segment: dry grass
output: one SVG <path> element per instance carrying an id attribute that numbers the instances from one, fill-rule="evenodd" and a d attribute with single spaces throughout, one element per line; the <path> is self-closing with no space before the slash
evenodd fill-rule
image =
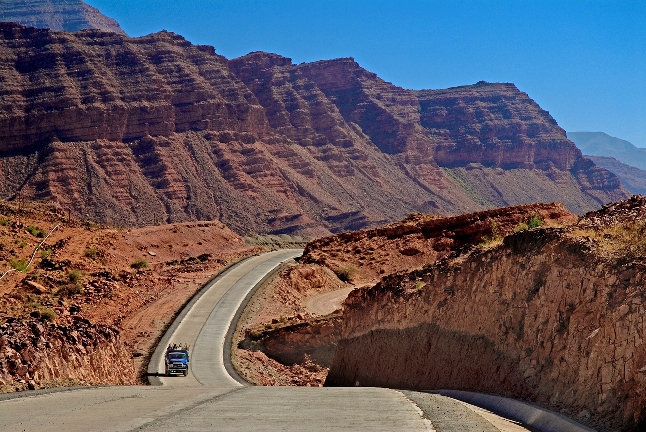
<path id="1" fill-rule="evenodd" d="M 581 229 L 574 229 L 568 233 L 575 238 L 585 237 L 595 242 L 600 249 L 616 257 L 631 257 L 646 256 L 646 220 L 625 224 L 618 224 L 598 229 L 589 228 Z"/>

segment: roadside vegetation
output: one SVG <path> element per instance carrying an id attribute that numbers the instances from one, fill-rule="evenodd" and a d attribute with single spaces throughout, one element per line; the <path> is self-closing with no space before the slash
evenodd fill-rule
<path id="1" fill-rule="evenodd" d="M 612 256 L 618 258 L 633 258 L 646 256 L 646 221 L 638 221 L 636 222 L 615 224 L 604 228 L 585 228 L 572 230 L 570 234 L 575 237 L 584 237 L 594 242 L 598 248 Z"/>
<path id="2" fill-rule="evenodd" d="M 350 266 L 344 266 L 336 269 L 334 272 L 339 279 L 344 282 L 348 282 L 348 283 L 352 282 L 352 278 L 356 275 L 357 271 L 358 270 L 354 267 Z"/>

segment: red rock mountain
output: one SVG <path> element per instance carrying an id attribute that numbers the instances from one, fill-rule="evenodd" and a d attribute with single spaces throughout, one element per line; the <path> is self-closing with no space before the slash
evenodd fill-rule
<path id="1" fill-rule="evenodd" d="M 80 0 L 0 0 L 0 21 L 7 22 L 13 22 L 35 27 L 71 32 L 86 29 L 97 29 L 125 35 L 117 21 L 104 15 L 97 9 Z"/>
<path id="2" fill-rule="evenodd" d="M 166 32 L 135 38 L 90 29 L 72 34 L 0 23 L 0 152 L 0 199 L 25 197 L 56 202 L 76 216 L 126 225 L 218 218 L 240 233 L 258 232 L 322 234 L 377 225 L 399 219 L 412 212 L 446 214 L 539 201 L 562 201 L 569 210 L 580 213 L 627 196 L 617 177 L 584 158 L 549 114 L 513 85 L 484 83 L 442 90 L 413 91 L 399 88 L 363 69 L 351 58 L 294 65 L 289 58 L 258 52 L 231 61 L 215 53 L 213 47 L 192 45 L 180 36 Z"/>

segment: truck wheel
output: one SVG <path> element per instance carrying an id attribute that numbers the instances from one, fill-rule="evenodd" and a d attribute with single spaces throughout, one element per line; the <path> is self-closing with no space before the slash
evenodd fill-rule
<path id="1" fill-rule="evenodd" d="M 167 367 L 165 369 L 165 376 L 169 376 L 169 371 Z"/>
<path id="2" fill-rule="evenodd" d="M 183 372 L 183 376 L 185 376 L 186 377 L 188 373 L 188 371 L 186 370 L 184 371 Z"/>

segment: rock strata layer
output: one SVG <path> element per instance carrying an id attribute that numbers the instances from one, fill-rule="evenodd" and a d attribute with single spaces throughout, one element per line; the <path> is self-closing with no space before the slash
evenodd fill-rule
<path id="1" fill-rule="evenodd" d="M 512 84 L 483 83 L 443 90 L 410 91 L 394 86 L 360 67 L 353 59 L 341 59 L 294 65 L 291 60 L 274 54 L 254 53 L 231 61 L 215 53 L 213 47 L 193 45 L 174 33 L 163 32 L 138 38 L 92 30 L 69 34 L 0 23 L 0 79 L 4 83 L 0 93 L 0 198 L 13 199 L 20 197 L 55 201 L 78 216 L 122 225 L 149 224 L 200 219 L 219 219 L 239 232 L 297 233 L 315 235 L 373 226 L 400 219 L 412 212 L 449 214 L 522 203 L 560 201 L 571 211 L 581 213 L 627 196 L 617 177 L 583 157 L 551 116 Z"/>

